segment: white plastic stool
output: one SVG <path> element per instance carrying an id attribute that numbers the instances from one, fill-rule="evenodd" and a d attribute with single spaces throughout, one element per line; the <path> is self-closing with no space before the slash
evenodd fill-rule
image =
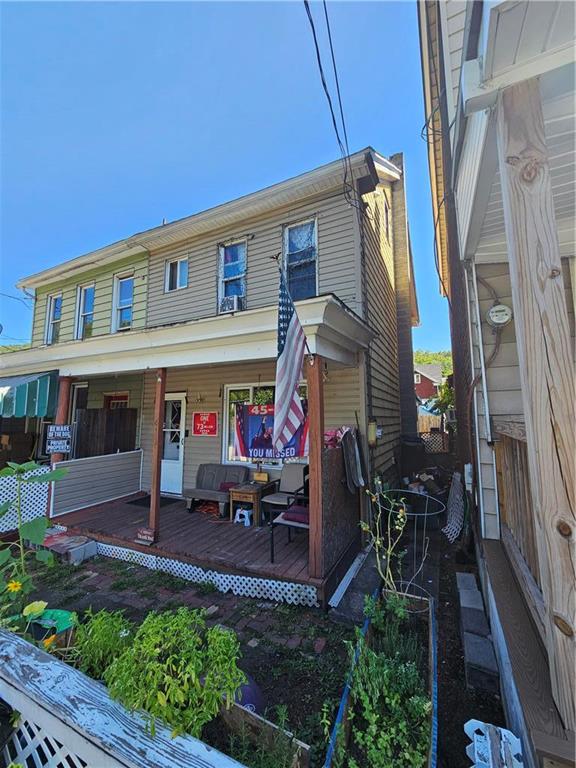
<path id="1" fill-rule="evenodd" d="M 234 523 L 243 523 L 245 527 L 249 527 L 251 524 L 252 513 L 252 509 L 240 508 L 235 511 Z"/>

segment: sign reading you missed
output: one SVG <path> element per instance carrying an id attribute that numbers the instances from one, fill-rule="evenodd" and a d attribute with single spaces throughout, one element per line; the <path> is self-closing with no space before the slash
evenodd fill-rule
<path id="1" fill-rule="evenodd" d="M 71 437 L 72 429 L 71 425 L 59 425 L 49 424 L 47 430 L 46 451 L 48 454 L 57 453 L 70 453 L 71 447 Z"/>

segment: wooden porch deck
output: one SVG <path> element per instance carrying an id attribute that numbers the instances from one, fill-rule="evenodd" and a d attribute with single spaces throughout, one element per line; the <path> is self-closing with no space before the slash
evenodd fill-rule
<path id="1" fill-rule="evenodd" d="M 308 577 L 308 535 L 296 533 L 289 544 L 285 531 L 277 531 L 275 535 L 275 563 L 270 563 L 270 533 L 268 527 L 254 528 L 231 523 L 227 520 L 215 519 L 198 512 L 188 514 L 183 500 L 176 499 L 171 503 L 161 507 L 159 540 L 149 547 L 134 542 L 137 529 L 148 525 L 148 508 L 128 503 L 146 494 L 138 493 L 123 498 L 52 518 L 50 523 L 66 526 L 71 533 L 84 534 L 98 541 L 163 557 L 169 557 L 208 569 L 263 578 L 276 579 L 322 587 L 324 581 Z"/>

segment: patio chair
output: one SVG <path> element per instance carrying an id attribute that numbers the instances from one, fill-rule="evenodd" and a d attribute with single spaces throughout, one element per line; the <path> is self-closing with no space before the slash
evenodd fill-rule
<path id="1" fill-rule="evenodd" d="M 307 494 L 301 493 L 289 495 L 287 508 L 276 517 L 270 521 L 270 562 L 274 563 L 274 530 L 276 526 L 281 525 L 287 528 L 288 542 L 291 542 L 291 533 L 292 529 L 299 530 L 309 530 L 309 499 Z"/>
<path id="2" fill-rule="evenodd" d="M 292 463 L 283 465 L 280 479 L 276 481 L 276 492 L 263 497 L 261 501 L 262 507 L 270 522 L 272 515 L 287 509 L 290 499 L 297 494 L 308 494 L 308 465 Z"/>

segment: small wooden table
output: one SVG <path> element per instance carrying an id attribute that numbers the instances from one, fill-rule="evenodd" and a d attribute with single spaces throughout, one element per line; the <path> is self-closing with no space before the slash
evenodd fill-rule
<path id="1" fill-rule="evenodd" d="M 230 489 L 230 521 L 233 522 L 234 516 L 234 503 L 241 502 L 251 504 L 253 509 L 254 525 L 260 526 L 261 522 L 261 500 L 263 495 L 274 492 L 276 484 L 274 480 L 263 483 L 254 481 L 236 486 Z"/>

